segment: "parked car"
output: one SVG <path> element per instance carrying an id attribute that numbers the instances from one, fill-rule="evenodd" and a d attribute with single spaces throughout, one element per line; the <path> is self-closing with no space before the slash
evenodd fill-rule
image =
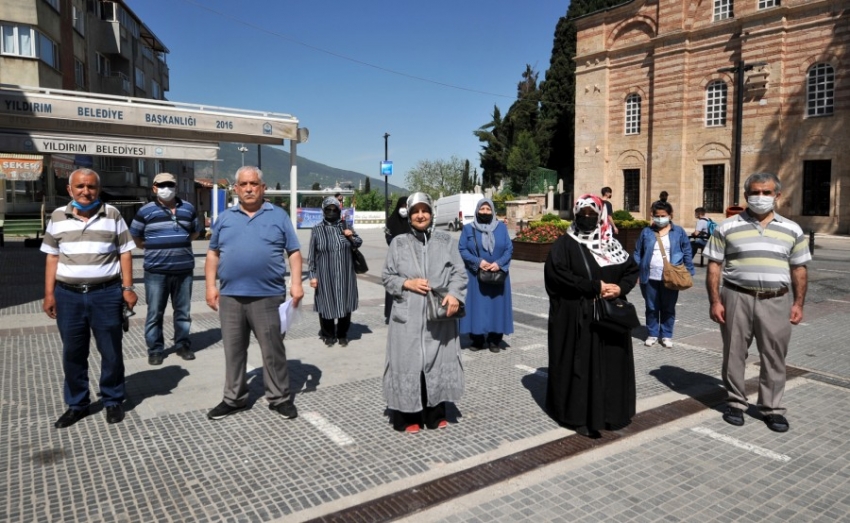
<path id="1" fill-rule="evenodd" d="M 483 194 L 476 194 L 466 193 L 446 196 L 437 200 L 435 207 L 434 225 L 437 226 L 447 225 L 450 231 L 460 230 L 464 224 L 471 223 L 474 219 L 475 209 L 478 202 L 485 197 Z"/>

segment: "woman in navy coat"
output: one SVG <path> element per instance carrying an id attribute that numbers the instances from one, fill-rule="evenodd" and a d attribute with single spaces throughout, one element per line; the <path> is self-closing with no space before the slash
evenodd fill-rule
<path id="1" fill-rule="evenodd" d="M 485 198 L 477 203 L 474 222 L 464 225 L 459 242 L 459 251 L 465 265 L 468 277 L 466 315 L 460 319 L 460 332 L 469 334 L 472 340 L 471 350 L 481 350 L 488 344 L 491 352 L 497 353 L 506 347 L 502 339 L 504 335 L 513 333 L 513 319 L 509 268 L 513 247 L 506 226 L 496 218 L 492 200 Z M 503 284 L 488 284 L 479 282 L 477 276 L 480 271 L 500 271 L 505 271 L 506 277 Z"/>
<path id="2" fill-rule="evenodd" d="M 673 332 L 675 320 L 675 310 L 679 291 L 666 288 L 662 282 L 663 260 L 656 238 L 656 233 L 660 236 L 668 261 L 673 265 L 684 264 L 692 276 L 695 274 L 689 237 L 683 228 L 672 223 L 673 209 L 669 203 L 659 200 L 652 204 L 652 224 L 643 230 L 637 242 L 633 257 L 640 270 L 640 288 L 645 301 L 646 325 L 649 333 L 644 345 L 652 347 L 661 337 L 661 344 L 668 349 L 673 346 Z"/>

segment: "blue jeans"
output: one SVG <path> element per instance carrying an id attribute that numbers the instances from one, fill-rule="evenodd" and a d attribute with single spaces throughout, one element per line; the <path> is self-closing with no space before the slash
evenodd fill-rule
<path id="1" fill-rule="evenodd" d="M 645 301 L 646 323 L 649 337 L 672 338 L 675 321 L 675 309 L 679 291 L 666 288 L 660 280 L 649 280 L 646 284 L 640 283 L 641 292 Z"/>
<path id="2" fill-rule="evenodd" d="M 90 405 L 88 363 L 91 335 L 94 334 L 96 346 L 101 356 L 100 393 L 105 407 L 122 404 L 125 394 L 124 367 L 122 349 L 122 310 L 123 300 L 120 281 L 116 281 L 115 285 L 83 294 L 67 290 L 57 285 L 55 289 L 57 324 L 63 345 L 64 401 L 70 408 L 82 409 Z"/>
<path id="3" fill-rule="evenodd" d="M 145 291 L 148 308 L 145 326 L 145 338 L 149 355 L 164 352 L 163 325 L 163 319 L 169 296 L 173 307 L 174 343 L 175 347 L 189 349 L 191 345 L 189 337 L 191 324 L 190 309 L 192 294 L 193 273 L 189 272 L 181 274 L 161 274 L 145 271 L 144 276 Z"/>

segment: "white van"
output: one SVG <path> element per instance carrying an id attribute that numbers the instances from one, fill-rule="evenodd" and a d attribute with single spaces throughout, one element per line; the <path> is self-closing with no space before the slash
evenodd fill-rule
<path id="1" fill-rule="evenodd" d="M 435 205 L 434 226 L 448 225 L 449 231 L 460 230 L 464 224 L 471 223 L 474 219 L 476 206 L 479 201 L 484 198 L 483 194 L 468 194 L 459 194 L 448 196 L 438 199 Z"/>

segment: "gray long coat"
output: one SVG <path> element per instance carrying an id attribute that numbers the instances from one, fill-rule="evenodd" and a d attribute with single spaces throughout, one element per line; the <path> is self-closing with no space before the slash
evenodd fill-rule
<path id="1" fill-rule="evenodd" d="M 431 288 L 448 288 L 451 295 L 464 303 L 466 294 L 467 276 L 456 242 L 449 234 L 434 231 L 426 247 L 410 233 L 397 236 L 391 243 L 381 277 L 386 290 L 394 299 L 389 324 L 383 385 L 384 397 L 390 409 L 411 413 L 423 410 L 419 374 L 424 372 L 429 407 L 447 401 L 455 402 L 460 399 L 464 390 L 464 376 L 461 362 L 458 321 L 426 322 L 426 302 L 424 296 L 403 289 L 403 282 L 408 279 L 422 277 L 413 261 L 414 252 L 427 276 Z"/>

